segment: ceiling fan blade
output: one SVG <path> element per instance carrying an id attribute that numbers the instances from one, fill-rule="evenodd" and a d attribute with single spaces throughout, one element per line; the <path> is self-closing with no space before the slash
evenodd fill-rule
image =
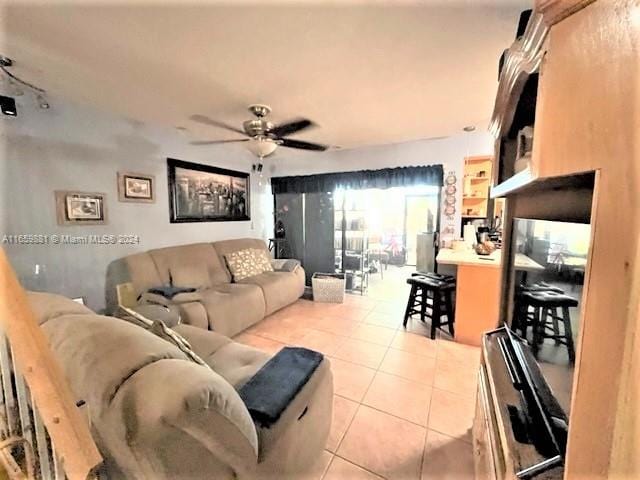
<path id="1" fill-rule="evenodd" d="M 281 139 L 279 142 L 280 145 L 284 147 L 315 151 L 323 151 L 327 150 L 330 146 L 308 142 L 290 139 Z"/>
<path id="2" fill-rule="evenodd" d="M 229 125 L 223 122 L 217 121 L 203 115 L 196 114 L 191 116 L 190 119 L 193 121 L 207 125 L 213 126 L 221 128 L 235 132 L 247 136 L 246 132 L 238 128 Z"/>
<path id="3" fill-rule="evenodd" d="M 228 140 L 224 140 L 202 141 L 193 141 L 189 143 L 192 145 L 207 145 L 220 144 L 229 143 L 242 142 L 246 142 L 250 140 L 248 139 L 230 139 Z"/>
<path id="4" fill-rule="evenodd" d="M 274 135 L 277 137 L 282 137 L 290 135 L 294 133 L 299 132 L 310 127 L 315 126 L 315 123 L 310 120 L 302 118 L 297 118 L 299 119 L 292 120 L 288 122 L 277 125 L 270 130 L 269 133 Z"/>

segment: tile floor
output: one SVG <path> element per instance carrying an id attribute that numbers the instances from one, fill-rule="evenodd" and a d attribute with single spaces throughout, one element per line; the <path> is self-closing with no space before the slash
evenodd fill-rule
<path id="1" fill-rule="evenodd" d="M 324 304 L 301 300 L 269 317 L 238 336 L 236 340 L 273 353 L 285 345 L 297 345 L 321 351 L 330 358 L 334 379 L 334 410 L 332 427 L 326 450 L 306 480 L 411 479 L 474 479 L 470 428 L 474 412 L 476 376 L 480 350 L 443 339 L 433 341 L 426 336 L 429 330 L 413 319 L 407 332 L 400 326 L 405 304 L 400 297 L 381 299 L 348 295 L 344 304 Z"/>

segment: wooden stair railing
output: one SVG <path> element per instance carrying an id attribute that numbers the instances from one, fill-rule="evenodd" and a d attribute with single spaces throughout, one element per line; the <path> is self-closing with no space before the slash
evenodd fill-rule
<path id="1" fill-rule="evenodd" d="M 1 375 L 0 436 L 0 463 L 11 479 L 58 479 L 83 480 L 96 477 L 102 458 L 92 438 L 88 424 L 78 407 L 65 377 L 46 340 L 29 306 L 25 292 L 19 283 L 9 263 L 4 250 L 0 248 L 0 371 Z"/>

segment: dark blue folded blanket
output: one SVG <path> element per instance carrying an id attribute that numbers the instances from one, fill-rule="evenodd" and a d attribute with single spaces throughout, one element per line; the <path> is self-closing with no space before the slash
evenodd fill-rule
<path id="1" fill-rule="evenodd" d="M 148 292 L 154 294 L 160 295 L 168 299 L 172 299 L 176 295 L 182 293 L 191 293 L 196 291 L 196 288 L 188 287 L 180 287 L 168 285 L 166 286 L 154 287 L 149 289 Z"/>
<path id="2" fill-rule="evenodd" d="M 308 349 L 295 347 L 285 347 L 270 360 L 239 390 L 239 394 L 254 420 L 259 426 L 268 428 L 278 420 L 283 412 L 308 381 L 324 358 L 322 354 Z"/>

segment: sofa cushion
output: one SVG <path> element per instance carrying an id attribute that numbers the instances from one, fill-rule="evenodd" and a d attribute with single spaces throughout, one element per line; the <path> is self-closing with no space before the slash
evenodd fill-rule
<path id="1" fill-rule="evenodd" d="M 213 370 L 224 378 L 237 389 L 241 388 L 272 356 L 258 349 L 235 342 L 224 336 L 212 331 L 207 331 L 187 325 L 178 325 L 174 329 L 188 341 L 195 353 L 207 363 Z"/>
<path id="2" fill-rule="evenodd" d="M 207 312 L 210 329 L 229 337 L 233 336 L 259 321 L 265 316 L 265 300 L 261 289 L 257 285 L 245 284 L 222 284 L 199 292 L 202 298 L 200 302 L 204 305 Z"/>
<path id="3" fill-rule="evenodd" d="M 179 324 L 172 328 L 188 341 L 193 351 L 205 361 L 219 349 L 232 341 L 231 339 L 216 332 L 206 330 L 189 325 Z"/>
<path id="4" fill-rule="evenodd" d="M 240 284 L 249 284 L 259 286 L 262 290 L 265 300 L 266 316 L 296 301 L 304 292 L 304 270 L 300 268 L 293 272 L 267 272 L 242 280 Z"/>
<path id="5" fill-rule="evenodd" d="M 185 288 L 193 288 L 198 289 L 210 287 L 212 284 L 209 275 L 208 269 L 205 263 L 193 259 L 188 263 L 181 263 L 171 266 L 169 271 L 172 284 L 174 287 Z"/>
<path id="6" fill-rule="evenodd" d="M 249 346 L 238 343 L 232 341 L 219 349 L 205 361 L 216 372 L 223 377 L 237 389 L 241 387 L 271 358 L 270 354 Z"/>
<path id="7" fill-rule="evenodd" d="M 217 284 L 228 282 L 227 272 L 211 244 L 205 243 L 199 243 L 152 250 L 148 251 L 152 258 L 164 285 L 172 284 L 183 287 L 207 288 Z"/>
<path id="8" fill-rule="evenodd" d="M 162 278 L 152 257 L 148 252 L 128 255 L 125 259 L 129 278 L 134 287 L 135 295 L 138 296 L 146 291 L 150 288 L 164 284 L 168 284 L 168 275 L 166 279 Z"/>
<path id="9" fill-rule="evenodd" d="M 229 270 L 235 282 L 269 271 L 273 271 L 273 268 L 265 251 L 259 249 L 249 248 L 229 253 L 224 256 Z"/>

